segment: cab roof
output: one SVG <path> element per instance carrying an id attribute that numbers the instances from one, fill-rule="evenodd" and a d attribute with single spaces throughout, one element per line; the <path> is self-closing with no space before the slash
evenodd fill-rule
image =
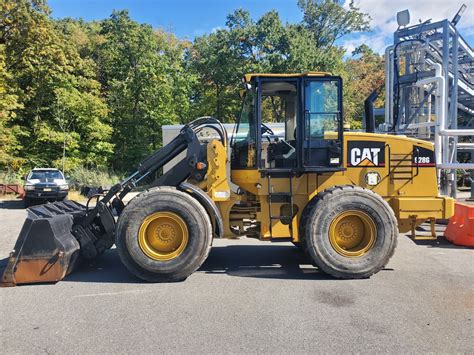
<path id="1" fill-rule="evenodd" d="M 302 77 L 319 76 L 317 77 L 331 76 L 332 74 L 328 72 L 315 72 L 309 71 L 311 72 L 297 73 L 288 73 L 284 74 L 280 73 L 253 73 L 245 74 L 244 77 L 244 81 L 246 82 L 250 82 L 253 78 L 260 77 L 282 78 L 295 77 Z"/>

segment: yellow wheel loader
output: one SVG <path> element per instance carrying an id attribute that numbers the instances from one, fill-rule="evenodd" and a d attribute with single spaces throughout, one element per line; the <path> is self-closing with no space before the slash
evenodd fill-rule
<path id="1" fill-rule="evenodd" d="M 245 236 L 271 242 L 290 241 L 302 249 L 321 270 L 337 278 L 347 279 L 368 277 L 382 269 L 394 253 L 399 232 L 413 232 L 423 222 L 450 218 L 454 212 L 454 200 L 448 197 L 439 196 L 435 157 L 432 143 L 401 136 L 343 131 L 342 79 L 326 73 L 305 73 L 301 74 L 250 74 L 245 76 L 241 113 L 230 141 L 223 125 L 214 118 L 200 118 L 184 126 L 176 138 L 140 163 L 136 172 L 104 193 L 96 196 L 86 206 L 70 201 L 60 202 L 29 208 L 27 218 L 4 272 L 2 282 L 4 286 L 62 280 L 81 260 L 96 258 L 115 243 L 121 260 L 128 270 L 142 280 L 154 282 L 166 282 L 184 280 L 202 265 L 209 253 L 213 238 L 233 238 Z M 162 167 L 183 152 L 187 154 L 172 168 L 153 181 L 150 188 L 136 196 L 125 206 L 122 199 L 142 180 L 156 176 Z M 281 131 L 274 133 L 267 123 L 280 122 Z M 204 130 L 214 132 L 206 139 L 199 138 Z"/>

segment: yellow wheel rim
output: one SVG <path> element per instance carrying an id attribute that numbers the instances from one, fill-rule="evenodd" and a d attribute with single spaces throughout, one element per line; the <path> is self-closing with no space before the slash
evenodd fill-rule
<path id="1" fill-rule="evenodd" d="M 169 212 L 157 212 L 146 217 L 139 229 L 138 238 L 139 236 L 139 246 L 144 253 L 153 260 L 162 261 L 172 260 L 182 254 L 188 243 L 188 229 L 183 219 L 175 213 Z"/>
<path id="2" fill-rule="evenodd" d="M 359 257 L 367 253 L 374 245 L 376 238 L 376 229 L 375 224 L 371 218 L 366 213 L 356 210 L 351 210 L 340 213 L 331 223 L 329 233 L 330 242 L 335 251 L 341 255 L 348 257 Z"/>

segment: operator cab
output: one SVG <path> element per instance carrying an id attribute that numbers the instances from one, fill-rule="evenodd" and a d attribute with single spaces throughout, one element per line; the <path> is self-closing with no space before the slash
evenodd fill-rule
<path id="1" fill-rule="evenodd" d="M 240 118 L 233 135 L 231 164 L 233 169 L 256 169 L 264 171 L 295 172 L 315 172 L 343 170 L 342 165 L 342 78 L 324 73 L 306 73 L 304 74 L 249 74 L 244 77 L 245 90 Z"/>

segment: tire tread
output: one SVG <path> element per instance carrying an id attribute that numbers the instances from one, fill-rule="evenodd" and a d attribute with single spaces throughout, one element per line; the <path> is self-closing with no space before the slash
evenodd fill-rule
<path id="1" fill-rule="evenodd" d="M 368 278 L 386 266 L 393 255 L 397 246 L 398 236 L 397 220 L 393 210 L 388 203 L 377 194 L 371 190 L 365 189 L 359 186 L 349 185 L 339 185 L 326 189 L 319 193 L 308 203 L 303 212 L 300 222 L 300 235 L 303 236 L 302 241 L 303 248 L 306 254 L 310 256 L 312 255 L 309 251 L 309 235 L 307 229 L 309 225 L 310 219 L 320 206 L 328 201 L 331 196 L 340 193 L 352 193 L 358 195 L 362 195 L 369 196 L 376 199 L 383 204 L 387 213 L 389 213 L 391 222 L 393 226 L 395 237 L 391 239 L 390 252 L 385 258 L 381 266 L 369 272 L 358 275 L 354 275 L 349 273 L 341 272 L 330 267 L 318 258 L 312 257 L 314 264 L 320 269 L 326 273 L 336 278 L 341 279 Z"/>

